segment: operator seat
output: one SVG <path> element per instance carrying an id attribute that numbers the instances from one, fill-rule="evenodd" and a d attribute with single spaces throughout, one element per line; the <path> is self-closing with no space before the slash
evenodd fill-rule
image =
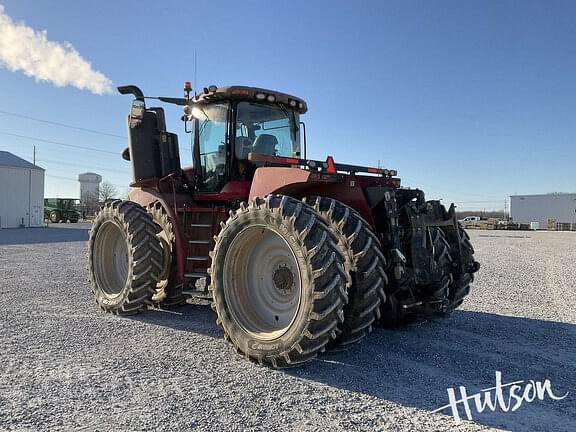
<path id="1" fill-rule="evenodd" d="M 261 134 L 255 139 L 253 146 L 253 152 L 259 154 L 264 154 L 274 156 L 276 155 L 276 146 L 278 143 L 277 139 L 274 135 L 266 134 Z"/>
<path id="2" fill-rule="evenodd" d="M 238 159 L 247 159 L 248 155 L 252 150 L 253 147 L 251 138 L 246 137 L 236 137 L 236 155 Z"/>

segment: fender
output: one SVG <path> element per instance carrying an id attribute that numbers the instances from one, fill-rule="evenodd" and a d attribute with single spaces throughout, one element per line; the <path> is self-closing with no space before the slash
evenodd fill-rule
<path id="1" fill-rule="evenodd" d="M 323 175 L 299 168 L 277 167 L 261 167 L 256 170 L 250 191 L 249 199 L 251 200 L 257 197 L 263 197 L 271 193 L 283 194 L 300 199 L 311 196 L 320 196 L 333 198 L 345 204 L 354 209 L 375 229 L 375 224 L 370 207 L 363 192 L 360 177 L 340 175 Z"/>
<path id="2" fill-rule="evenodd" d="M 264 197 L 269 194 L 277 191 L 284 187 L 298 184 L 307 183 L 311 173 L 309 171 L 297 168 L 283 167 L 263 167 L 256 169 L 250 189 L 249 200 L 252 200 L 257 197 Z"/>

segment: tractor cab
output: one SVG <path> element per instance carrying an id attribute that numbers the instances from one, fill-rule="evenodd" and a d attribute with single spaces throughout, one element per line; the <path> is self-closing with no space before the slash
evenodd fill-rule
<path id="1" fill-rule="evenodd" d="M 203 93 L 191 99 L 185 109 L 185 120 L 192 123 L 193 156 L 194 160 L 197 190 L 201 192 L 220 192 L 228 181 L 250 182 L 257 167 L 265 162 L 250 161 L 250 154 L 287 157 L 300 159 L 302 151 L 300 122 L 299 116 L 307 110 L 305 102 L 289 95 L 258 88 L 234 86 L 221 88 L 212 87 Z"/>
<path id="2" fill-rule="evenodd" d="M 185 98 L 147 98 L 135 85 L 118 88 L 122 94 L 130 93 L 135 96 L 127 122 L 129 131 L 129 148 L 124 151 L 123 157 L 132 162 L 134 180 L 132 186 L 139 187 L 156 183 L 169 176 L 182 177 L 179 154 L 177 135 L 166 131 L 164 109 L 146 107 L 145 99 L 153 99 L 184 106 L 185 131 L 192 134 L 193 178 L 189 179 L 201 197 L 217 199 L 230 196 L 226 189 L 233 189 L 235 195 L 246 195 L 256 169 L 267 162 L 252 160 L 251 155 L 300 159 L 305 153 L 305 138 L 299 116 L 307 111 L 307 105 L 303 100 L 286 94 L 265 89 L 241 86 L 221 87 L 211 86 L 198 95 L 190 96 L 191 88 L 185 85 Z"/>

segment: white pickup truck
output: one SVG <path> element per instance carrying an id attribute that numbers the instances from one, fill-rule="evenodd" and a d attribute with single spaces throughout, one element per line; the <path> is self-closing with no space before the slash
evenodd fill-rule
<path id="1" fill-rule="evenodd" d="M 481 217 L 477 216 L 469 216 L 462 219 L 458 221 L 463 224 L 473 222 L 479 222 L 481 219 Z"/>
<path id="2" fill-rule="evenodd" d="M 477 216 L 468 216 L 458 221 L 465 228 L 471 228 L 476 227 L 482 224 L 482 222 L 481 217 Z"/>

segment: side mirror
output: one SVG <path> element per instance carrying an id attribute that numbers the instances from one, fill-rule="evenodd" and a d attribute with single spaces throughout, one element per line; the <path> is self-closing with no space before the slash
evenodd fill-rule
<path id="1" fill-rule="evenodd" d="M 144 101 L 138 99 L 134 99 L 131 106 L 131 110 L 130 115 L 132 119 L 137 119 L 139 120 L 143 119 L 145 110 L 146 109 Z"/>
<path id="2" fill-rule="evenodd" d="M 145 104 L 143 100 L 134 99 L 132 103 L 130 113 L 128 117 L 129 121 L 129 125 L 130 129 L 139 128 L 142 124 L 146 110 Z"/>

